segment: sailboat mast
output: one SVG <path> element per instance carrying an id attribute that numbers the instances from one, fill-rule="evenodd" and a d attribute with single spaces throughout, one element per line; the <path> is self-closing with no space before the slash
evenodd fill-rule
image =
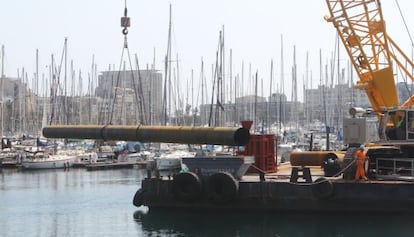
<path id="1" fill-rule="evenodd" d="M 224 98 L 224 92 L 223 88 L 224 82 L 223 83 L 224 73 L 224 25 L 222 31 L 220 31 L 219 40 L 219 47 L 218 52 L 219 52 L 217 72 L 217 104 L 216 109 L 215 126 L 221 126 L 223 121 L 223 114 L 224 106 L 223 108 Z"/>
<path id="2" fill-rule="evenodd" d="M 83 106 L 82 102 L 83 102 L 82 100 L 83 96 L 82 92 L 83 88 L 82 78 L 81 74 L 81 70 L 79 70 L 79 74 L 78 78 L 79 82 L 78 88 L 79 94 L 79 107 L 78 112 L 79 120 L 79 124 L 83 124 L 82 113 L 83 115 L 82 110 Z"/>
<path id="3" fill-rule="evenodd" d="M 343 83 L 341 79 L 342 78 L 341 75 L 342 72 L 340 68 L 340 49 L 339 51 L 340 43 L 338 39 L 337 42 L 337 65 L 338 81 L 337 85 L 338 91 L 338 102 L 337 106 L 338 110 L 336 122 L 336 128 L 339 129 L 340 124 L 342 124 L 340 120 L 342 119 L 342 98 L 343 98 L 342 94 L 342 90 L 340 89 L 343 85 Z M 339 35 L 338 36 L 339 38 Z"/>
<path id="4" fill-rule="evenodd" d="M 292 100 L 294 103 L 294 111 L 295 125 L 296 131 L 298 131 L 298 113 L 297 94 L 297 75 L 296 56 L 296 48 L 294 45 L 293 52 L 293 58 L 292 77 L 292 84 L 293 82 L 292 91 Z"/>
<path id="5" fill-rule="evenodd" d="M 68 110 L 67 105 L 68 107 L 67 101 L 68 103 L 67 96 L 67 37 L 65 37 L 64 46 L 64 83 L 64 103 L 63 103 L 64 119 L 63 117 L 65 124 L 68 124 Z"/>
<path id="6" fill-rule="evenodd" d="M 164 83 L 163 94 L 162 111 L 162 125 L 166 125 L 167 123 L 167 80 L 168 60 L 168 55 L 166 55 L 165 58 L 165 65 L 164 72 L 165 70 Z"/>
<path id="7" fill-rule="evenodd" d="M 123 67 L 123 71 L 122 75 L 123 77 L 121 81 L 121 89 L 122 87 L 121 94 L 121 103 L 120 120 L 120 124 L 122 125 L 126 125 L 126 109 L 125 102 L 126 90 L 125 86 L 126 82 L 126 63 L 124 60 Z"/>
<path id="8" fill-rule="evenodd" d="M 91 102 L 92 82 L 93 71 L 94 59 L 94 55 L 92 55 L 91 73 L 89 74 L 88 72 L 88 124 L 92 124 L 92 109 Z"/>
<path id="9" fill-rule="evenodd" d="M 155 70 L 156 54 L 156 50 L 154 46 L 153 53 L 153 61 L 151 69 L 151 74 L 150 86 L 151 90 L 150 91 L 148 104 L 149 104 L 149 125 L 153 125 L 154 124 L 154 120 L 153 115 L 152 115 L 154 111 L 154 107 L 153 105 L 154 101 L 152 97 L 153 97 L 153 94 L 151 93 L 154 89 L 154 80 Z"/>
<path id="10" fill-rule="evenodd" d="M 239 89 L 240 89 L 239 97 L 243 97 L 245 95 L 244 92 L 244 84 L 245 86 L 244 77 L 244 60 L 242 61 L 241 70 L 241 84 Z M 248 119 L 244 117 L 244 116 L 246 112 L 244 111 L 242 111 L 239 113 L 243 115 L 243 118 L 241 115 L 238 116 L 242 117 L 241 119 Z M 243 101 L 242 103 L 244 103 Z"/>
<path id="11" fill-rule="evenodd" d="M 172 79 L 171 81 L 172 74 L 171 69 L 172 71 L 171 64 L 171 53 L 172 51 L 171 46 L 171 42 L 172 14 L 172 7 L 170 3 L 170 7 L 169 12 L 170 13 L 169 18 L 168 41 L 167 56 L 168 74 L 168 83 L 167 88 L 168 94 L 167 107 L 167 111 L 168 111 L 167 115 L 168 121 L 171 114 L 171 107 L 172 107 L 171 103 L 172 97 L 171 99 L 172 89 Z"/>
<path id="12" fill-rule="evenodd" d="M 256 85 L 255 84 L 254 79 L 254 75 L 253 77 L 252 72 L 251 63 L 249 63 L 248 74 L 248 84 Z M 255 122 L 253 123 L 257 123 L 254 120 L 254 112 L 253 114 L 254 107 L 254 103 L 250 103 L 249 101 L 249 120 L 251 120 Z M 254 87 L 250 90 L 248 89 L 247 93 L 250 94 L 254 94 L 255 87 Z M 255 124 L 252 125 L 255 126 Z"/>
<path id="13" fill-rule="evenodd" d="M 70 82 L 71 80 L 70 89 L 70 94 L 71 98 L 76 98 L 75 89 L 75 74 L 73 60 L 71 60 L 70 65 Z M 72 99 L 70 105 L 70 107 L 68 111 L 69 118 L 68 120 L 68 124 L 77 124 L 75 123 L 74 104 L 75 99 Z"/>
<path id="14" fill-rule="evenodd" d="M 25 98 L 26 98 L 25 94 L 25 90 L 21 91 L 20 89 L 19 91 L 19 100 L 21 105 L 20 108 L 20 113 L 21 117 L 20 122 L 20 131 L 24 133 L 24 132 L 28 131 L 26 129 L 26 122 L 27 118 L 26 113 L 26 107 Z M 26 83 L 26 72 L 23 66 L 22 70 L 22 74 L 21 83 L 24 84 Z"/>
<path id="15" fill-rule="evenodd" d="M 180 81 L 179 77 L 180 77 L 179 67 L 179 63 L 178 54 L 176 54 L 176 70 L 174 74 L 175 75 L 174 80 L 174 84 L 175 84 L 174 88 L 176 89 L 175 92 L 176 101 L 175 104 L 174 111 L 183 111 L 182 109 L 183 109 L 180 90 L 180 85 L 179 81 Z M 182 124 L 183 117 L 183 113 L 181 112 L 181 113 L 176 115 L 176 123 L 181 124 Z"/>
<path id="16" fill-rule="evenodd" d="M 326 106 L 325 91 L 325 87 L 323 83 L 323 71 L 322 58 L 322 54 L 320 49 L 320 84 L 322 88 L 322 92 L 321 90 L 322 95 L 321 97 L 323 100 L 323 112 L 325 127 L 327 138 L 329 137 L 327 119 L 327 111 Z M 326 145 L 326 150 L 329 150 L 329 142 L 327 142 Z M 327 74 L 326 77 L 327 78 L 328 78 Z M 326 82 L 325 85 L 327 84 Z"/>
<path id="17" fill-rule="evenodd" d="M 284 113 L 285 111 L 283 107 L 282 97 L 284 94 L 284 63 L 283 46 L 283 35 L 281 35 L 281 75 L 280 92 L 280 112 L 279 116 L 280 116 L 279 126 L 280 130 L 282 127 L 282 123 L 284 123 L 285 122 L 284 117 L 285 119 Z"/>
<path id="18" fill-rule="evenodd" d="M 232 95 L 233 81 L 233 77 L 232 66 L 233 68 L 232 61 L 232 49 L 230 49 L 229 62 L 229 96 L 229 100 L 232 105 L 232 101 L 233 97 Z M 231 116 L 231 120 L 232 124 L 234 124 L 236 123 L 235 110 L 235 106 L 232 107 L 232 112 L 233 112 Z M 235 100 L 234 101 L 235 103 Z"/>
<path id="19" fill-rule="evenodd" d="M 3 104 L 4 96 L 4 81 L 5 77 L 4 72 L 4 62 L 5 52 L 4 45 L 2 45 L 1 56 L 2 61 L 1 66 L 2 64 L 1 77 L 0 87 L 1 91 L 1 115 L 0 132 L 1 138 L 3 137 L 4 121 L 4 117 L 3 113 L 4 109 L 3 110 L 4 106 Z"/>
<path id="20" fill-rule="evenodd" d="M 194 71 L 195 70 L 191 69 L 191 106 L 190 108 L 192 109 L 188 112 L 192 111 L 191 115 L 193 115 L 194 112 L 195 114 L 194 103 L 194 82 L 193 84 L 194 80 Z M 192 122 L 188 121 L 193 125 L 191 126 L 195 126 L 195 121 Z M 190 112 L 189 115 L 190 117 Z"/>
<path id="21" fill-rule="evenodd" d="M 165 76 L 164 81 L 163 112 L 163 120 L 162 124 L 166 126 L 168 121 L 167 121 L 170 114 L 170 109 L 171 105 L 169 104 L 171 101 L 171 93 L 170 89 L 171 85 L 171 64 L 170 66 L 171 60 L 171 38 L 172 16 L 172 7 L 170 3 L 169 10 L 169 23 L 168 34 L 167 49 L 167 53 L 165 57 Z"/>
<path id="22" fill-rule="evenodd" d="M 310 116 L 311 118 L 310 112 L 306 103 L 307 103 L 307 97 L 306 90 L 310 87 L 308 83 L 309 83 L 309 52 L 307 52 L 306 55 L 306 70 L 304 86 L 304 91 L 303 89 L 304 95 L 305 108 L 306 124 L 309 125 L 310 123 Z"/>
<path id="23" fill-rule="evenodd" d="M 254 125 L 256 132 L 257 130 L 257 126 L 255 125 L 259 123 L 259 121 L 257 119 L 257 105 L 258 89 L 258 71 L 256 71 L 254 81 L 255 79 L 254 83 L 255 87 L 254 88 L 254 97 L 253 116 Z"/>
<path id="24" fill-rule="evenodd" d="M 268 132 L 269 134 L 270 130 L 270 116 L 271 118 L 270 112 L 270 108 L 272 104 L 272 96 L 273 78 L 273 59 L 271 60 L 270 71 L 270 78 L 269 95 L 269 99 L 267 104 L 266 115 L 266 121 Z"/>
<path id="25" fill-rule="evenodd" d="M 205 88 L 205 84 L 204 67 L 204 62 L 202 57 L 201 60 L 201 95 L 201 105 L 205 105 L 205 92 L 204 94 Z M 206 115 L 208 114 L 206 112 L 202 112 L 200 108 L 200 116 L 201 124 L 202 126 L 206 124 L 207 119 Z M 206 111 L 205 109 L 204 111 Z M 207 92 L 206 93 L 207 95 Z"/>
<path id="26" fill-rule="evenodd" d="M 39 79 L 39 51 L 40 50 L 36 49 L 36 72 L 34 86 L 34 90 L 36 95 L 39 95 L 38 87 Z M 39 123 L 35 121 L 39 121 L 39 107 L 38 100 L 39 96 L 34 96 L 35 100 L 34 99 L 35 106 L 34 104 L 35 112 L 35 118 L 33 123 L 35 126 L 34 130 L 39 131 L 40 127 L 39 128 Z"/>
<path id="27" fill-rule="evenodd" d="M 225 66 L 225 33 L 224 24 L 222 27 L 221 50 L 221 57 L 220 61 L 221 61 L 220 65 L 221 69 L 221 88 L 220 103 L 223 105 L 220 118 L 220 126 L 223 125 L 223 122 L 226 122 L 224 115 L 225 115 L 224 110 L 224 104 L 226 100 L 225 95 L 225 71 L 226 67 Z"/>

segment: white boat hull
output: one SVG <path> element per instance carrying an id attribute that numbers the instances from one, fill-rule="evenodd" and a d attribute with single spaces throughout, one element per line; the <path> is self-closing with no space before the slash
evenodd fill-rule
<path id="1" fill-rule="evenodd" d="M 160 175 L 163 176 L 171 176 L 178 173 L 181 169 L 181 163 L 182 165 L 181 158 L 157 158 L 156 161 L 156 168 Z"/>
<path id="2" fill-rule="evenodd" d="M 25 169 L 62 169 L 71 167 L 74 163 L 75 157 L 67 156 L 61 156 L 57 157 L 51 157 L 42 159 L 24 160 L 22 163 L 22 167 Z"/>

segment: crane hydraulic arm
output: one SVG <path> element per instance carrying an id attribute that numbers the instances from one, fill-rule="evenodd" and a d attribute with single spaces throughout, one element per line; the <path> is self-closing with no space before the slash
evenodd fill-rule
<path id="1" fill-rule="evenodd" d="M 373 108 L 378 114 L 384 109 L 397 108 L 407 108 L 414 104 L 414 98 L 413 96 L 403 103 L 399 103 L 394 80 L 393 63 L 394 62 L 403 76 L 407 77 L 414 81 L 414 78 L 411 72 L 414 70 L 414 65 L 412 62 L 389 36 L 386 31 L 386 25 L 384 21 L 381 8 L 381 4 L 379 0 L 326 0 L 330 12 L 330 16 L 325 16 L 325 20 L 332 22 L 338 33 L 342 41 L 354 67 L 359 77 L 356 87 L 365 91 Z"/>

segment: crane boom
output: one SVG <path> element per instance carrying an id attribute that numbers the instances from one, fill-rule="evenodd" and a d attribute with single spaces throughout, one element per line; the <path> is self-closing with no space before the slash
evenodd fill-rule
<path id="1" fill-rule="evenodd" d="M 391 59 L 392 57 L 389 48 L 389 41 L 387 36 L 379 0 L 326 0 L 330 12 L 330 16 L 325 16 L 325 20 L 332 22 L 338 33 L 342 41 L 354 67 L 360 79 L 357 83 L 356 87 L 360 89 L 364 89 L 374 110 L 378 112 L 385 108 L 396 108 L 399 104 L 395 85 Z"/>
<path id="2" fill-rule="evenodd" d="M 397 108 L 406 108 L 411 107 L 414 103 L 414 96 L 412 96 L 402 103 L 399 103 L 395 85 L 393 67 L 394 65 L 400 71 L 405 80 L 411 79 L 414 82 L 414 77 L 412 73 L 414 70 L 414 64 L 406 55 L 390 36 L 386 33 L 386 25 L 383 17 L 380 0 L 326 0 L 329 9 L 330 15 L 325 17 L 328 22 L 332 22 L 338 33 L 342 41 L 354 67 L 360 79 L 357 83 L 356 87 L 360 89 L 364 89 L 374 110 L 378 112 L 384 109 Z"/>
<path id="3" fill-rule="evenodd" d="M 384 171 L 378 170 L 377 158 L 382 159 L 386 156 L 390 165 L 400 158 L 411 158 L 414 153 L 414 107 L 414 96 L 409 97 L 406 101 L 401 103 L 398 99 L 393 70 L 397 70 L 406 82 L 409 80 L 414 81 L 413 75 L 414 65 L 395 42 L 387 33 L 382 11 L 380 0 L 326 0 L 330 14 L 324 18 L 333 24 L 359 77 L 356 87 L 365 91 L 372 106 L 378 117 L 378 125 L 377 129 L 379 140 L 372 141 L 359 135 L 366 133 L 367 119 L 354 117 L 344 120 L 344 134 L 348 134 L 347 143 L 351 145 L 374 142 L 370 148 L 375 154 L 370 154 L 369 169 L 372 174 L 382 175 Z"/>

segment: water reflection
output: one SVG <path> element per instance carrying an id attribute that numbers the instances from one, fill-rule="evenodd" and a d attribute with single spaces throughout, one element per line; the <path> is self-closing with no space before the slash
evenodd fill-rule
<path id="1" fill-rule="evenodd" d="M 145 172 L 133 169 L 125 170 L 111 170 L 94 172 L 78 169 L 72 169 L 68 171 L 58 170 L 20 171 L 4 170 L 0 175 L 0 236 L 61 236 L 65 237 L 78 236 L 142 236 L 137 234 L 136 225 L 130 213 L 136 209 L 132 204 L 132 198 L 138 188 Z"/>
<path id="2" fill-rule="evenodd" d="M 374 236 L 378 237 L 385 236 L 413 236 L 413 230 L 411 222 L 413 216 L 382 216 L 374 215 L 352 216 L 346 216 L 339 214 L 332 215 L 296 214 L 247 213 L 205 212 L 195 212 L 176 210 L 151 210 L 147 213 L 140 210 L 134 213 L 134 220 L 142 229 L 146 236 L 255 236 L 272 236 L 289 237 L 296 236 L 300 237 L 315 236 L 335 236 L 339 237 L 352 236 Z"/>
<path id="3" fill-rule="evenodd" d="M 31 172 L 23 172 L 4 170 L 0 175 L 0 236 L 57 236 L 61 237 L 84 236 L 224 236 L 278 236 L 282 237 L 303 236 L 333 236 L 342 237 L 353 236 L 375 237 L 388 236 L 413 236 L 412 216 L 403 216 L 369 215 L 363 216 L 327 215 L 267 213 L 229 213 L 225 211 L 215 212 L 191 212 L 183 210 L 168 211 L 151 209 L 147 212 L 145 208 L 137 208 L 132 205 L 132 199 L 135 193 L 140 187 L 141 181 L 145 176 L 145 171 L 131 169 L 127 170 L 111 170 L 95 172 L 72 169 L 68 172 L 60 170 Z"/>

